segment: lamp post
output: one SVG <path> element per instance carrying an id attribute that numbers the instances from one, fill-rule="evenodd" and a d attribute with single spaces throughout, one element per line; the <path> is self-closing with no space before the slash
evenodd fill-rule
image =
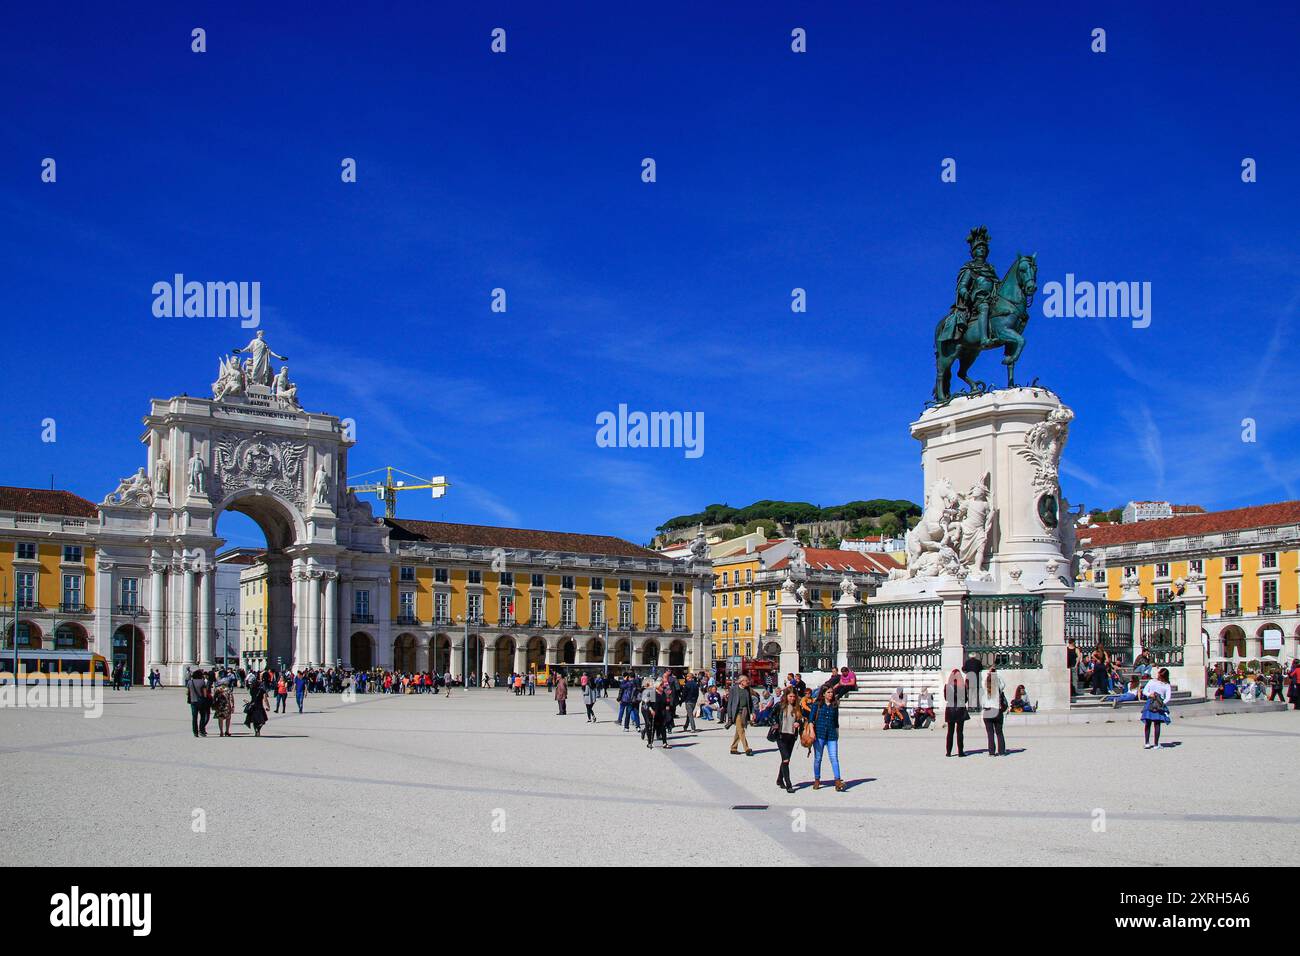
<path id="1" fill-rule="evenodd" d="M 218 616 L 223 619 L 223 629 L 222 627 L 223 641 L 222 665 L 224 669 L 229 667 L 229 625 L 231 617 L 237 616 L 239 612 L 227 603 L 223 609 L 216 612 Z"/>

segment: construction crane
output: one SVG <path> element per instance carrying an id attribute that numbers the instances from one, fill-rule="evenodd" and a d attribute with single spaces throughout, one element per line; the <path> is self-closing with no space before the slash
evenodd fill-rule
<path id="1" fill-rule="evenodd" d="M 359 478 L 384 472 L 384 480 L 375 480 L 348 486 L 348 490 L 357 493 L 375 492 L 378 499 L 384 502 L 386 518 L 396 517 L 397 492 L 404 491 L 430 489 L 433 499 L 443 497 L 449 485 L 444 476 L 425 478 L 407 473 L 391 466 L 386 466 L 353 476 Z M 394 474 L 402 475 L 416 483 L 409 483 L 401 479 L 394 479 Z"/>

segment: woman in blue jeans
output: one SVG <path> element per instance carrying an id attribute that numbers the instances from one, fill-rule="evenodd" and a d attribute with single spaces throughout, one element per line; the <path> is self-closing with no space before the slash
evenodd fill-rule
<path id="1" fill-rule="evenodd" d="M 814 729 L 814 790 L 820 789 L 820 774 L 823 752 L 828 752 L 835 780 L 835 790 L 841 792 L 845 789 L 842 779 L 838 757 L 838 703 L 833 687 L 824 687 L 820 699 L 812 705 L 809 717 Z"/>

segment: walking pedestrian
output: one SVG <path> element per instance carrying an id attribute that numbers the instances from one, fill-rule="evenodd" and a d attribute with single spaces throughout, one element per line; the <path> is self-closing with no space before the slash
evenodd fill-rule
<path id="1" fill-rule="evenodd" d="M 820 771 L 824 752 L 829 755 L 831 767 L 834 774 L 834 784 L 836 792 L 843 792 L 845 788 L 842 779 L 838 755 L 838 729 L 839 715 L 838 700 L 835 695 L 833 687 L 825 687 L 819 700 L 814 703 L 809 717 L 814 729 L 814 790 L 820 789 Z"/>
<path id="2" fill-rule="evenodd" d="M 203 670 L 195 668 L 191 673 L 186 683 L 187 691 L 187 699 L 191 707 L 192 719 L 192 730 L 195 737 L 206 737 L 206 727 L 209 720 L 211 702 L 210 691 Z"/>
<path id="3" fill-rule="evenodd" d="M 695 721 L 695 713 L 700 693 L 700 683 L 695 674 L 690 673 L 682 687 L 682 702 L 686 708 L 686 714 L 683 731 L 698 732 Z"/>
<path id="4" fill-rule="evenodd" d="M 964 724 L 969 717 L 966 707 L 968 689 L 967 678 L 963 672 L 954 668 L 951 672 L 945 687 L 946 756 L 951 756 L 955 732 L 959 759 L 964 756 Z"/>
<path id="5" fill-rule="evenodd" d="M 789 766 L 795 745 L 804 724 L 804 716 L 795 689 L 788 685 L 782 692 L 771 719 L 771 725 L 768 736 L 778 744 L 781 761 L 776 784 L 790 793 L 794 793 L 795 789 L 790 778 Z"/>
<path id="6" fill-rule="evenodd" d="M 599 694 L 598 689 L 594 681 L 589 681 L 582 689 L 582 697 L 586 710 L 587 722 L 598 722 L 594 714 L 594 707 Z"/>
<path id="7" fill-rule="evenodd" d="M 250 675 L 248 682 L 248 688 L 250 695 L 250 701 L 244 707 L 245 719 L 245 726 L 252 726 L 255 735 L 260 737 L 261 729 L 269 719 L 265 707 L 267 696 L 267 683 L 263 680 L 259 680 L 256 675 Z"/>
<path id="8" fill-rule="evenodd" d="M 234 703 L 234 692 L 230 682 L 223 680 L 213 689 L 212 700 L 213 713 L 218 724 L 219 736 L 227 737 L 231 736 L 230 727 Z"/>
<path id="9" fill-rule="evenodd" d="M 1158 749 L 1160 744 L 1161 725 L 1170 723 L 1169 704 L 1172 694 L 1172 688 L 1169 682 L 1169 672 L 1167 668 L 1160 668 L 1156 679 L 1148 682 L 1144 689 L 1146 699 L 1141 717 L 1144 727 L 1144 749 Z M 1153 725 L 1155 730 L 1153 743 L 1151 738 Z"/>
<path id="10" fill-rule="evenodd" d="M 753 712 L 753 701 L 748 678 L 742 675 L 732 688 L 729 698 L 727 712 L 727 727 L 734 726 L 733 739 L 730 746 L 730 752 L 733 756 L 738 753 L 737 746 L 743 747 L 746 756 L 752 756 L 753 752 L 747 741 L 746 728 Z"/>
<path id="11" fill-rule="evenodd" d="M 989 757 L 1007 755 L 1003 729 L 1004 716 L 1007 706 L 1004 683 L 998 674 L 996 666 L 990 666 L 984 674 L 981 682 L 982 714 L 987 736 Z"/>
<path id="12" fill-rule="evenodd" d="M 299 670 L 294 677 L 294 690 L 297 707 L 299 713 L 303 713 L 304 697 L 306 692 L 307 680 L 303 672 Z"/>

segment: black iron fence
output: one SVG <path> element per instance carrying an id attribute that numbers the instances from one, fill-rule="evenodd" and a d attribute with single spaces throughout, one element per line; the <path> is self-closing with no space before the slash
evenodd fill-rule
<path id="1" fill-rule="evenodd" d="M 1099 643 L 1117 664 L 1131 664 L 1133 659 L 1133 611 L 1131 606 L 1123 602 L 1100 600 L 1075 600 L 1067 599 L 1065 603 L 1065 636 L 1067 640 L 1073 639 L 1081 654 L 1086 655 L 1093 651 Z"/>
<path id="2" fill-rule="evenodd" d="M 942 645 L 942 600 L 914 602 L 869 603 L 848 611 L 847 659 L 849 667 L 856 672 L 873 672 L 919 670 L 939 670 Z"/>
<path id="3" fill-rule="evenodd" d="M 1184 605 L 1176 602 L 1146 604 L 1140 608 L 1140 628 L 1141 644 L 1151 655 L 1155 666 L 1181 666 L 1184 662 L 1184 649 L 1186 638 L 1184 612 Z"/>
<path id="4" fill-rule="evenodd" d="M 838 611 L 834 609 L 805 609 L 798 612 L 798 648 L 799 668 L 801 672 L 828 671 L 834 669 L 838 650 Z"/>
<path id="5" fill-rule="evenodd" d="M 963 646 L 966 657 L 976 656 L 987 666 L 993 665 L 1006 669 L 1042 668 L 1041 597 L 1026 595 L 971 595 L 963 600 L 962 626 Z"/>

